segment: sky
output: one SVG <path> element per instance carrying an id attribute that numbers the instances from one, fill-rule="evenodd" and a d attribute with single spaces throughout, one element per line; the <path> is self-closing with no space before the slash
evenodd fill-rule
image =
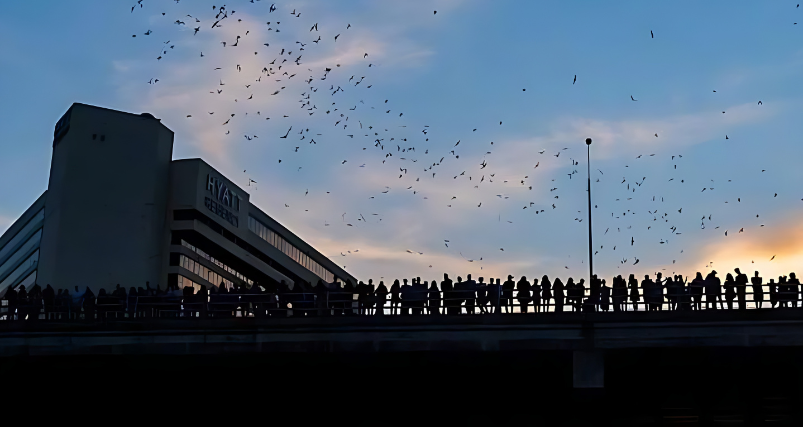
<path id="1" fill-rule="evenodd" d="M 150 112 L 175 132 L 174 159 L 201 157 L 247 191 L 256 205 L 361 280 L 412 277 L 438 281 L 444 274 L 480 277 L 588 277 L 587 158 L 585 139 L 590 137 L 594 270 L 607 279 L 617 274 L 693 274 L 698 271 L 760 270 L 766 278 L 790 273 L 803 263 L 802 133 L 803 14 L 794 2 L 708 1 L 645 2 L 428 0 L 424 1 L 311 0 L 282 2 L 239 0 L 213 0 L 84 0 L 47 2 L 12 2 L 4 7 L 6 19 L 0 29 L 0 68 L 4 85 L 0 103 L 0 195 L 0 230 L 6 229 L 47 187 L 54 124 L 73 102 L 79 102 L 135 113 Z"/>

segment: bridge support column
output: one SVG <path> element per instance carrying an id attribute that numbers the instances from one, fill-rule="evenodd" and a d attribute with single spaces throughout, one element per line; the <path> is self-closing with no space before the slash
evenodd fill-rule
<path id="1" fill-rule="evenodd" d="M 600 350 L 594 350 L 590 351 L 580 350 L 573 351 L 573 388 L 604 388 L 604 353 Z"/>

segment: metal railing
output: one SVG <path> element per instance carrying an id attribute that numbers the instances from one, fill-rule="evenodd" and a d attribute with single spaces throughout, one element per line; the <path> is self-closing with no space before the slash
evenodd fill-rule
<path id="1" fill-rule="evenodd" d="M 555 295 L 554 290 L 550 291 L 551 298 L 502 289 L 490 292 L 464 290 L 440 291 L 420 290 L 397 294 L 361 294 L 345 292 L 221 294 L 178 296 L 171 295 L 151 296 L 106 297 L 75 300 L 58 300 L 46 305 L 42 300 L 24 301 L 12 304 L 3 299 L 0 308 L 0 320 L 102 320 L 111 319 L 277 317 L 359 315 L 437 315 L 580 312 L 689 311 L 720 309 L 740 310 L 740 300 L 744 309 L 767 309 L 789 307 L 803 307 L 803 292 L 770 292 L 770 285 L 763 285 L 760 298 L 749 286 L 743 291 L 710 293 L 691 292 L 694 288 L 686 286 L 679 289 L 660 287 L 654 295 L 641 289 L 617 289 L 615 294 L 592 301 L 589 289 L 584 289 L 583 295 Z"/>

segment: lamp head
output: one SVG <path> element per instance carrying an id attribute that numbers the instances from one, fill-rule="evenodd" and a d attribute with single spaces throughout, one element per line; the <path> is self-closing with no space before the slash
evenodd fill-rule
<path id="1" fill-rule="evenodd" d="M 586 145 L 591 145 L 592 141 L 592 139 L 591 138 L 587 138 L 585 141 Z"/>

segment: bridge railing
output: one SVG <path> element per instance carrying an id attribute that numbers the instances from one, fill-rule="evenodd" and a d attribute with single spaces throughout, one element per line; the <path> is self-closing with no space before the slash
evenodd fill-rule
<path id="1" fill-rule="evenodd" d="M 9 300 L 1 300 L 0 320 L 40 319 L 57 320 L 202 317 L 207 318 L 324 316 L 349 315 L 464 314 L 542 313 L 581 311 L 626 311 L 701 310 L 739 308 L 740 292 L 734 292 L 734 298 L 729 301 L 724 291 L 710 298 L 705 294 L 691 294 L 688 286 L 681 294 L 667 292 L 668 288 L 660 288 L 661 294 L 647 294 L 639 287 L 635 293 L 629 288 L 603 301 L 591 301 L 590 289 L 584 289 L 582 297 L 552 295 L 550 299 L 519 293 L 516 289 L 481 293 L 463 290 L 441 291 L 417 290 L 399 294 L 372 295 L 343 292 L 292 293 L 276 294 L 210 294 L 203 301 L 200 295 L 131 296 L 124 299 L 109 297 L 64 301 L 49 306 L 36 302 L 9 305 Z M 744 290 L 744 305 L 746 309 L 765 309 L 801 306 L 801 292 L 762 292 L 758 299 L 750 286 Z"/>

